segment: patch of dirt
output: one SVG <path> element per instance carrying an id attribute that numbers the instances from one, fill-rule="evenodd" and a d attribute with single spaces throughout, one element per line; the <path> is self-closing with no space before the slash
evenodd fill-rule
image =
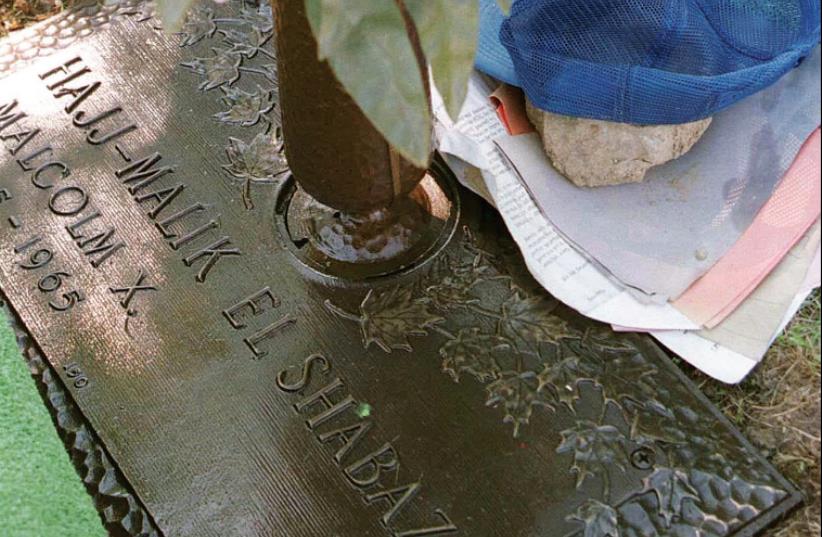
<path id="1" fill-rule="evenodd" d="M 30 24 L 44 19 L 65 9 L 76 3 L 76 0 L 0 0 L 0 36 L 4 36 L 12 31 L 20 29 Z"/>

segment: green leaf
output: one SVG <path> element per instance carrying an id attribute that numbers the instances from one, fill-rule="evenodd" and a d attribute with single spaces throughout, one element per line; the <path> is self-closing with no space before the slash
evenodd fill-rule
<path id="1" fill-rule="evenodd" d="M 433 73 L 435 82 L 444 99 L 448 113 L 453 119 L 457 118 L 467 94 L 467 84 L 473 70 L 479 29 L 479 5 L 477 0 L 405 0 L 406 5 L 416 25 L 422 46 Z"/>
<path id="2" fill-rule="evenodd" d="M 424 168 L 428 165 L 432 146 L 432 121 L 422 73 L 408 33 L 403 15 L 394 1 L 354 0 L 305 0 L 308 17 L 319 46 L 320 57 L 327 60 L 338 79 L 378 130 L 399 153 L 414 164 Z"/>
<path id="3" fill-rule="evenodd" d="M 180 31 L 186 18 L 187 13 L 194 0 L 157 0 L 157 14 L 162 22 L 164 30 L 169 33 L 175 33 Z"/>
<path id="4" fill-rule="evenodd" d="M 510 13 L 511 7 L 513 3 L 514 0 L 497 0 L 497 2 L 500 7 L 505 15 L 511 14 Z"/>

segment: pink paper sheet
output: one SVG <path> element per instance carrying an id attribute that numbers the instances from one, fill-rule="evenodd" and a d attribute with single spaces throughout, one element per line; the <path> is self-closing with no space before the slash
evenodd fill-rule
<path id="1" fill-rule="evenodd" d="M 692 320 L 708 328 L 714 328 L 732 313 L 746 297 L 750 295 L 801 238 L 819 217 L 822 194 L 820 167 L 822 163 L 821 134 L 818 128 L 806 142 L 792 165 L 770 199 L 758 214 L 752 224 L 727 254 L 672 304 Z"/>
<path id="2" fill-rule="evenodd" d="M 490 96 L 490 100 L 495 109 L 500 120 L 506 129 L 509 135 L 517 135 L 529 133 L 535 130 L 527 116 L 524 93 L 521 89 L 507 84 L 503 84 Z"/>

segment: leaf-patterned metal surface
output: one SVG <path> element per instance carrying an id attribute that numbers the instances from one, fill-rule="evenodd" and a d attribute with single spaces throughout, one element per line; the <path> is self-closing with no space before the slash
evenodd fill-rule
<path id="1" fill-rule="evenodd" d="M 264 90 L 258 86 L 254 92 L 246 92 L 240 89 L 231 87 L 220 87 L 224 94 L 223 102 L 229 109 L 214 116 L 218 120 L 224 123 L 246 127 L 251 127 L 266 119 L 267 115 L 273 108 L 275 104 L 272 91 Z"/>
<path id="2" fill-rule="evenodd" d="M 576 513 L 570 516 L 570 520 L 578 521 L 584 525 L 583 537 L 619 537 L 620 535 L 618 520 L 618 514 L 614 508 L 604 504 L 595 500 L 589 500 L 578 509 Z"/>
<path id="3" fill-rule="evenodd" d="M 408 336 L 425 336 L 432 327 L 444 320 L 429 310 L 427 298 L 414 298 L 412 289 L 397 287 L 381 292 L 370 291 L 363 300 L 357 316 L 344 311 L 327 301 L 326 306 L 329 310 L 345 318 L 359 322 L 365 347 L 375 344 L 386 352 L 395 350 L 413 351 Z"/>
<path id="4" fill-rule="evenodd" d="M 188 62 L 184 62 L 182 65 L 196 73 L 202 75 L 203 79 L 199 87 L 202 91 L 209 91 L 226 85 L 230 85 L 237 81 L 240 77 L 240 73 L 239 68 L 242 62 L 242 55 L 233 49 L 223 48 L 214 48 L 210 56 L 198 58 Z"/>
<path id="5" fill-rule="evenodd" d="M 627 452 L 628 438 L 615 426 L 585 420 L 576 422 L 575 427 L 562 432 L 562 442 L 556 451 L 561 454 L 568 453 L 573 455 L 573 464 L 570 471 L 576 475 L 578 489 L 584 484 L 587 478 L 599 476 L 603 478 L 605 485 L 604 495 L 609 494 L 610 475 L 615 469 L 624 472 L 628 464 Z"/>
<path id="6" fill-rule="evenodd" d="M 181 46 L 192 46 L 204 39 L 213 37 L 218 28 L 217 24 L 214 20 L 215 15 L 213 10 L 207 7 L 198 9 L 194 9 L 187 18 L 181 30 Z"/>
<path id="7" fill-rule="evenodd" d="M 571 337 L 566 322 L 552 314 L 557 302 L 543 295 L 522 296 L 521 291 L 515 290 L 502 305 L 498 331 L 510 340 L 532 349 L 542 343 L 558 343 L 562 338 Z"/>
<path id="8" fill-rule="evenodd" d="M 656 496 L 659 507 L 659 513 L 664 519 L 668 528 L 676 520 L 682 518 L 686 501 L 699 503 L 700 499 L 697 492 L 690 483 L 690 479 L 688 475 L 681 471 L 669 468 L 659 468 L 645 480 L 646 492 L 651 492 Z"/>
<path id="9" fill-rule="evenodd" d="M 533 420 L 563 412 L 576 417 L 575 426 L 563 431 L 556 452 L 569 458 L 569 469 L 579 489 L 599 491 L 568 517 L 580 523 L 585 537 L 618 537 L 698 531 L 698 535 L 721 535 L 735 524 L 716 520 L 740 517 L 743 522 L 754 512 L 753 499 L 777 502 L 787 494 L 754 476 L 750 482 L 736 472 L 746 472 L 721 454 L 721 439 L 689 434 L 698 426 L 698 416 L 686 407 L 677 408 L 675 397 L 666 386 L 675 381 L 651 362 L 627 337 L 616 337 L 596 327 L 581 331 L 556 315 L 556 303 L 534 287 L 521 287 L 495 255 L 477 243 L 470 229 L 464 229 L 463 256 L 450 255 L 439 258 L 417 284 L 390 290 L 389 297 L 401 297 L 404 304 L 419 304 L 429 322 L 417 325 L 399 320 L 392 301 L 365 299 L 369 312 L 356 316 L 328 302 L 329 309 L 342 318 L 363 323 L 367 316 L 383 317 L 401 333 L 441 338 L 442 371 L 458 383 L 466 376 L 485 386 L 487 406 L 501 408 L 504 423 L 511 427 L 515 437 L 522 437 Z M 654 470 L 644 481 L 644 490 L 617 503 L 614 496 L 615 482 L 623 479 L 636 449 Z M 602 410 L 592 419 L 579 418 L 583 389 L 599 391 Z M 458 311 L 469 315 L 475 325 L 452 331 L 451 320 Z M 410 340 L 401 337 L 392 344 L 379 345 L 384 350 L 413 350 Z M 712 487 L 730 491 L 720 506 L 715 499 Z M 652 460 L 657 453 L 663 462 L 657 465 Z M 364 332 L 365 346 L 374 341 Z"/>
<path id="10" fill-rule="evenodd" d="M 540 381 L 541 390 L 547 389 L 552 390 L 556 399 L 570 411 L 575 414 L 575 404 L 581 399 L 580 384 L 593 381 L 594 368 L 587 365 L 575 355 L 571 354 L 560 359 L 554 363 L 545 365 L 543 371 L 539 373 L 538 377 Z"/>
<path id="11" fill-rule="evenodd" d="M 266 46 L 271 41 L 273 29 L 270 5 L 266 2 L 255 4 L 251 2 L 243 4 L 238 15 L 234 17 L 219 17 L 207 3 L 201 2 L 191 10 L 181 31 L 180 47 L 189 48 L 206 43 L 212 54 L 182 62 L 181 66 L 201 76 L 200 89 L 204 91 L 220 89 L 226 110 L 213 115 L 214 119 L 223 124 L 250 128 L 261 125 L 263 130 L 257 132 L 249 142 L 237 137 L 228 137 L 226 148 L 228 163 L 223 167 L 231 176 L 242 181 L 242 199 L 247 209 L 254 209 L 252 198 L 252 183 L 270 183 L 289 170 L 281 133 L 281 120 L 276 101 L 278 80 L 275 56 Z M 247 83 L 244 90 L 238 81 L 249 78 L 256 79 Z M 265 83 L 270 89 L 262 89 L 260 83 Z"/>
<path id="12" fill-rule="evenodd" d="M 254 181 L 267 181 L 287 171 L 287 165 L 282 156 L 282 141 L 264 133 L 258 133 L 251 142 L 247 143 L 237 138 L 229 138 L 229 145 L 226 149 L 229 161 L 225 168 L 229 173 L 238 178 Z"/>
<path id="13" fill-rule="evenodd" d="M 524 371 L 520 372 L 506 371 L 501 374 L 501 377 L 485 387 L 489 395 L 485 405 L 493 407 L 501 406 L 505 413 L 504 422 L 513 425 L 514 436 L 518 436 L 521 428 L 528 425 L 534 413 L 537 408 L 556 410 L 553 400 L 548 391 L 540 389 L 540 383 L 537 375 L 532 371 Z"/>
<path id="14" fill-rule="evenodd" d="M 479 328 L 461 329 L 455 338 L 444 344 L 438 352 L 443 359 L 442 369 L 458 382 L 463 374 L 469 374 L 481 382 L 488 382 L 498 379 L 502 372 L 494 356 L 495 352 L 506 351 L 510 349 L 510 345 L 505 339 L 495 335 L 483 334 Z"/>

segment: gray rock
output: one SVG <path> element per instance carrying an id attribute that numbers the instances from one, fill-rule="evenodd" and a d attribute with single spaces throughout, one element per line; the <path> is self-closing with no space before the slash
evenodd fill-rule
<path id="1" fill-rule="evenodd" d="M 711 123 L 711 118 L 691 123 L 676 125 L 643 126 L 570 117 L 539 110 L 527 101 L 527 114 L 542 138 L 545 150 L 556 169 L 576 185 L 591 187 L 641 182 L 651 168 L 678 158 L 689 151 L 703 135 Z"/>

